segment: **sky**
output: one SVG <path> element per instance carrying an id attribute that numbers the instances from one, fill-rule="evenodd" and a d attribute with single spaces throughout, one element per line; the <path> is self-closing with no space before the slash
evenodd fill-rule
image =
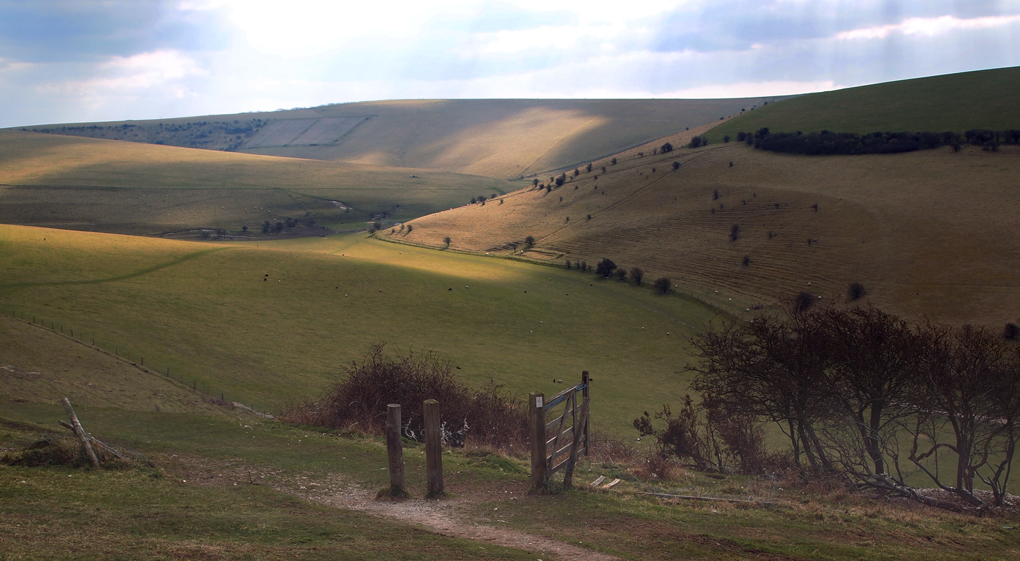
<path id="1" fill-rule="evenodd" d="M 586 0 L 430 1 L 208 0 L 0 0 L 0 127 L 60 123 L 163 118 L 284 109 L 368 100 L 444 98 L 706 98 L 766 96 L 813 92 L 909 78 L 1020 65 L 1020 0 Z"/>

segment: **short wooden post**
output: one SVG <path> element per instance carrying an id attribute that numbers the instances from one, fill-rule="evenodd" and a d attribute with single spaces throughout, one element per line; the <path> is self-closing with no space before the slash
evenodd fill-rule
<path id="1" fill-rule="evenodd" d="M 401 406 L 397 404 L 389 404 L 387 411 L 386 434 L 390 478 L 391 496 L 397 496 L 405 494 L 405 487 L 404 466 L 401 435 Z"/>
<path id="2" fill-rule="evenodd" d="M 444 492 L 442 460 L 442 438 L 440 424 L 440 415 L 439 402 L 435 400 L 425 400 L 424 405 L 424 426 L 428 487 L 427 497 L 439 496 Z"/>
<path id="3" fill-rule="evenodd" d="M 536 490 L 543 490 L 547 485 L 546 428 L 544 394 L 540 393 L 530 393 L 531 441 L 531 458 L 532 488 Z"/>
<path id="4" fill-rule="evenodd" d="M 75 433 L 81 442 L 90 460 L 94 467 L 101 468 L 100 463 L 83 428 L 78 419 L 68 399 L 66 397 L 62 399 L 62 403 L 71 421 Z"/>

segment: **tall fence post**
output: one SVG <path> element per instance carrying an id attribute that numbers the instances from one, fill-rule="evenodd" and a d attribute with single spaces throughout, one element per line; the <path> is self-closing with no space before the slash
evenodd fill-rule
<path id="1" fill-rule="evenodd" d="M 590 394 L 589 392 L 591 379 L 588 371 L 582 371 L 582 383 L 585 385 L 582 393 L 583 401 L 583 407 L 585 411 L 583 431 L 584 451 L 585 456 L 589 456 L 590 450 L 590 403 Z"/>
<path id="2" fill-rule="evenodd" d="M 405 486 L 404 467 L 402 444 L 400 433 L 401 427 L 401 406 L 397 404 L 389 404 L 387 411 L 386 435 L 390 481 L 390 496 L 406 496 Z"/>
<path id="3" fill-rule="evenodd" d="M 442 438 L 440 424 L 440 415 L 439 402 L 431 399 L 424 402 L 424 425 L 428 488 L 427 497 L 434 497 L 444 493 L 442 459 Z"/>
<path id="4" fill-rule="evenodd" d="M 531 460 L 532 488 L 537 491 L 545 489 L 547 482 L 546 430 L 544 394 L 540 393 L 530 393 L 531 440 Z"/>

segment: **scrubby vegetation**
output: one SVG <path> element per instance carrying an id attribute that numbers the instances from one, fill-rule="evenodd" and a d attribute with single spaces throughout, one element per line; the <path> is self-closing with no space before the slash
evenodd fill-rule
<path id="1" fill-rule="evenodd" d="M 467 443 L 514 451 L 526 451 L 529 421 L 523 399 L 493 381 L 475 391 L 454 375 L 452 365 L 431 352 L 399 354 L 391 357 L 386 355 L 384 344 L 370 346 L 361 362 L 356 361 L 342 368 L 340 379 L 320 397 L 289 408 L 281 416 L 285 421 L 336 429 L 349 429 L 375 434 L 384 434 L 387 405 L 393 403 L 402 405 L 403 435 L 414 441 L 424 441 L 423 401 L 434 398 L 441 403 L 443 419 L 452 419 L 442 425 L 444 442 L 449 446 L 462 447 Z"/>
<path id="2" fill-rule="evenodd" d="M 988 330 L 970 326 L 953 328 L 930 322 L 912 323 L 874 308 L 795 310 L 785 314 L 767 314 L 742 324 L 733 323 L 692 338 L 698 360 L 689 370 L 696 375 L 690 388 L 704 396 L 699 404 L 688 398 L 677 415 L 667 406 L 653 416 L 666 424 L 657 430 L 648 411 L 633 424 L 644 435 L 655 435 L 660 453 L 687 459 L 697 468 L 724 471 L 733 465 L 752 473 L 769 463 L 776 465 L 780 454 L 788 455 L 788 462 L 805 475 L 838 476 L 858 488 L 866 488 L 956 510 L 1005 505 L 1014 452 L 1020 435 L 1020 348 Z M 787 438 L 788 448 L 765 451 L 764 423 L 774 423 Z M 936 500 L 919 491 L 911 476 L 949 493 L 956 501 Z"/>
<path id="3" fill-rule="evenodd" d="M 820 132 L 770 132 L 768 128 L 762 128 L 753 133 L 739 132 L 736 140 L 746 142 L 761 150 L 784 153 L 807 155 L 836 155 L 889 154 L 939 148 L 947 146 L 958 152 L 964 144 L 979 146 L 986 150 L 996 151 L 1001 144 L 1020 144 L 1020 130 L 1003 130 L 997 131 L 981 129 L 968 130 L 963 134 L 952 132 L 878 132 L 862 135 L 854 133 L 840 133 L 824 130 Z"/>

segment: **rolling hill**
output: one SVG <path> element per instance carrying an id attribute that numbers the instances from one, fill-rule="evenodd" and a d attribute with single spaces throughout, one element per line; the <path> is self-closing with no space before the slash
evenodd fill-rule
<path id="1" fill-rule="evenodd" d="M 351 103 L 285 111 L 147 121 L 43 125 L 22 130 L 278 156 L 463 173 L 505 180 L 566 167 L 608 155 L 687 129 L 711 123 L 777 97 L 743 99 L 685 100 L 421 100 Z"/>
<path id="2" fill-rule="evenodd" d="M 1020 242 L 1015 221 L 1020 206 L 1011 186 L 1020 182 L 1020 152 L 1011 146 L 995 153 L 969 147 L 957 155 L 946 149 L 887 156 L 803 157 L 765 153 L 735 142 L 654 155 L 621 157 L 615 166 L 604 160 L 553 190 L 524 189 L 481 204 L 464 206 L 409 222 L 413 229 L 386 232 L 387 239 L 442 248 L 448 236 L 454 250 L 508 254 L 522 250 L 527 235 L 537 241 L 522 257 L 562 265 L 584 259 L 591 266 L 604 257 L 628 268 L 637 266 L 647 271 L 648 281 L 660 275 L 671 277 L 679 289 L 735 311 L 791 298 L 802 290 L 826 298 L 842 298 L 850 282 L 864 283 L 872 303 L 896 313 L 958 323 L 973 322 L 996 326 L 1020 318 Z"/>
<path id="3" fill-rule="evenodd" d="M 230 153 L 15 131 L 0 132 L 0 222 L 5 223 L 142 235 L 198 235 L 203 230 L 223 230 L 232 236 L 258 232 L 263 223 L 291 220 L 290 235 L 322 235 L 328 230 L 364 229 L 366 221 L 378 218 L 398 222 L 464 203 L 474 196 L 498 194 L 516 188 L 506 181 L 455 173 Z"/>
<path id="4" fill-rule="evenodd" d="M 727 134 L 733 139 L 739 131 L 752 132 L 766 126 L 773 132 L 819 132 L 824 130 L 865 134 L 878 131 L 904 132 L 936 132 L 951 131 L 961 133 L 971 129 L 988 129 L 993 130 L 1020 129 L 1020 106 L 1015 101 L 1015 92 L 1020 90 L 1020 67 L 960 73 L 890 82 L 801 96 L 756 108 L 711 131 L 708 135 L 710 142 L 720 142 Z"/>

